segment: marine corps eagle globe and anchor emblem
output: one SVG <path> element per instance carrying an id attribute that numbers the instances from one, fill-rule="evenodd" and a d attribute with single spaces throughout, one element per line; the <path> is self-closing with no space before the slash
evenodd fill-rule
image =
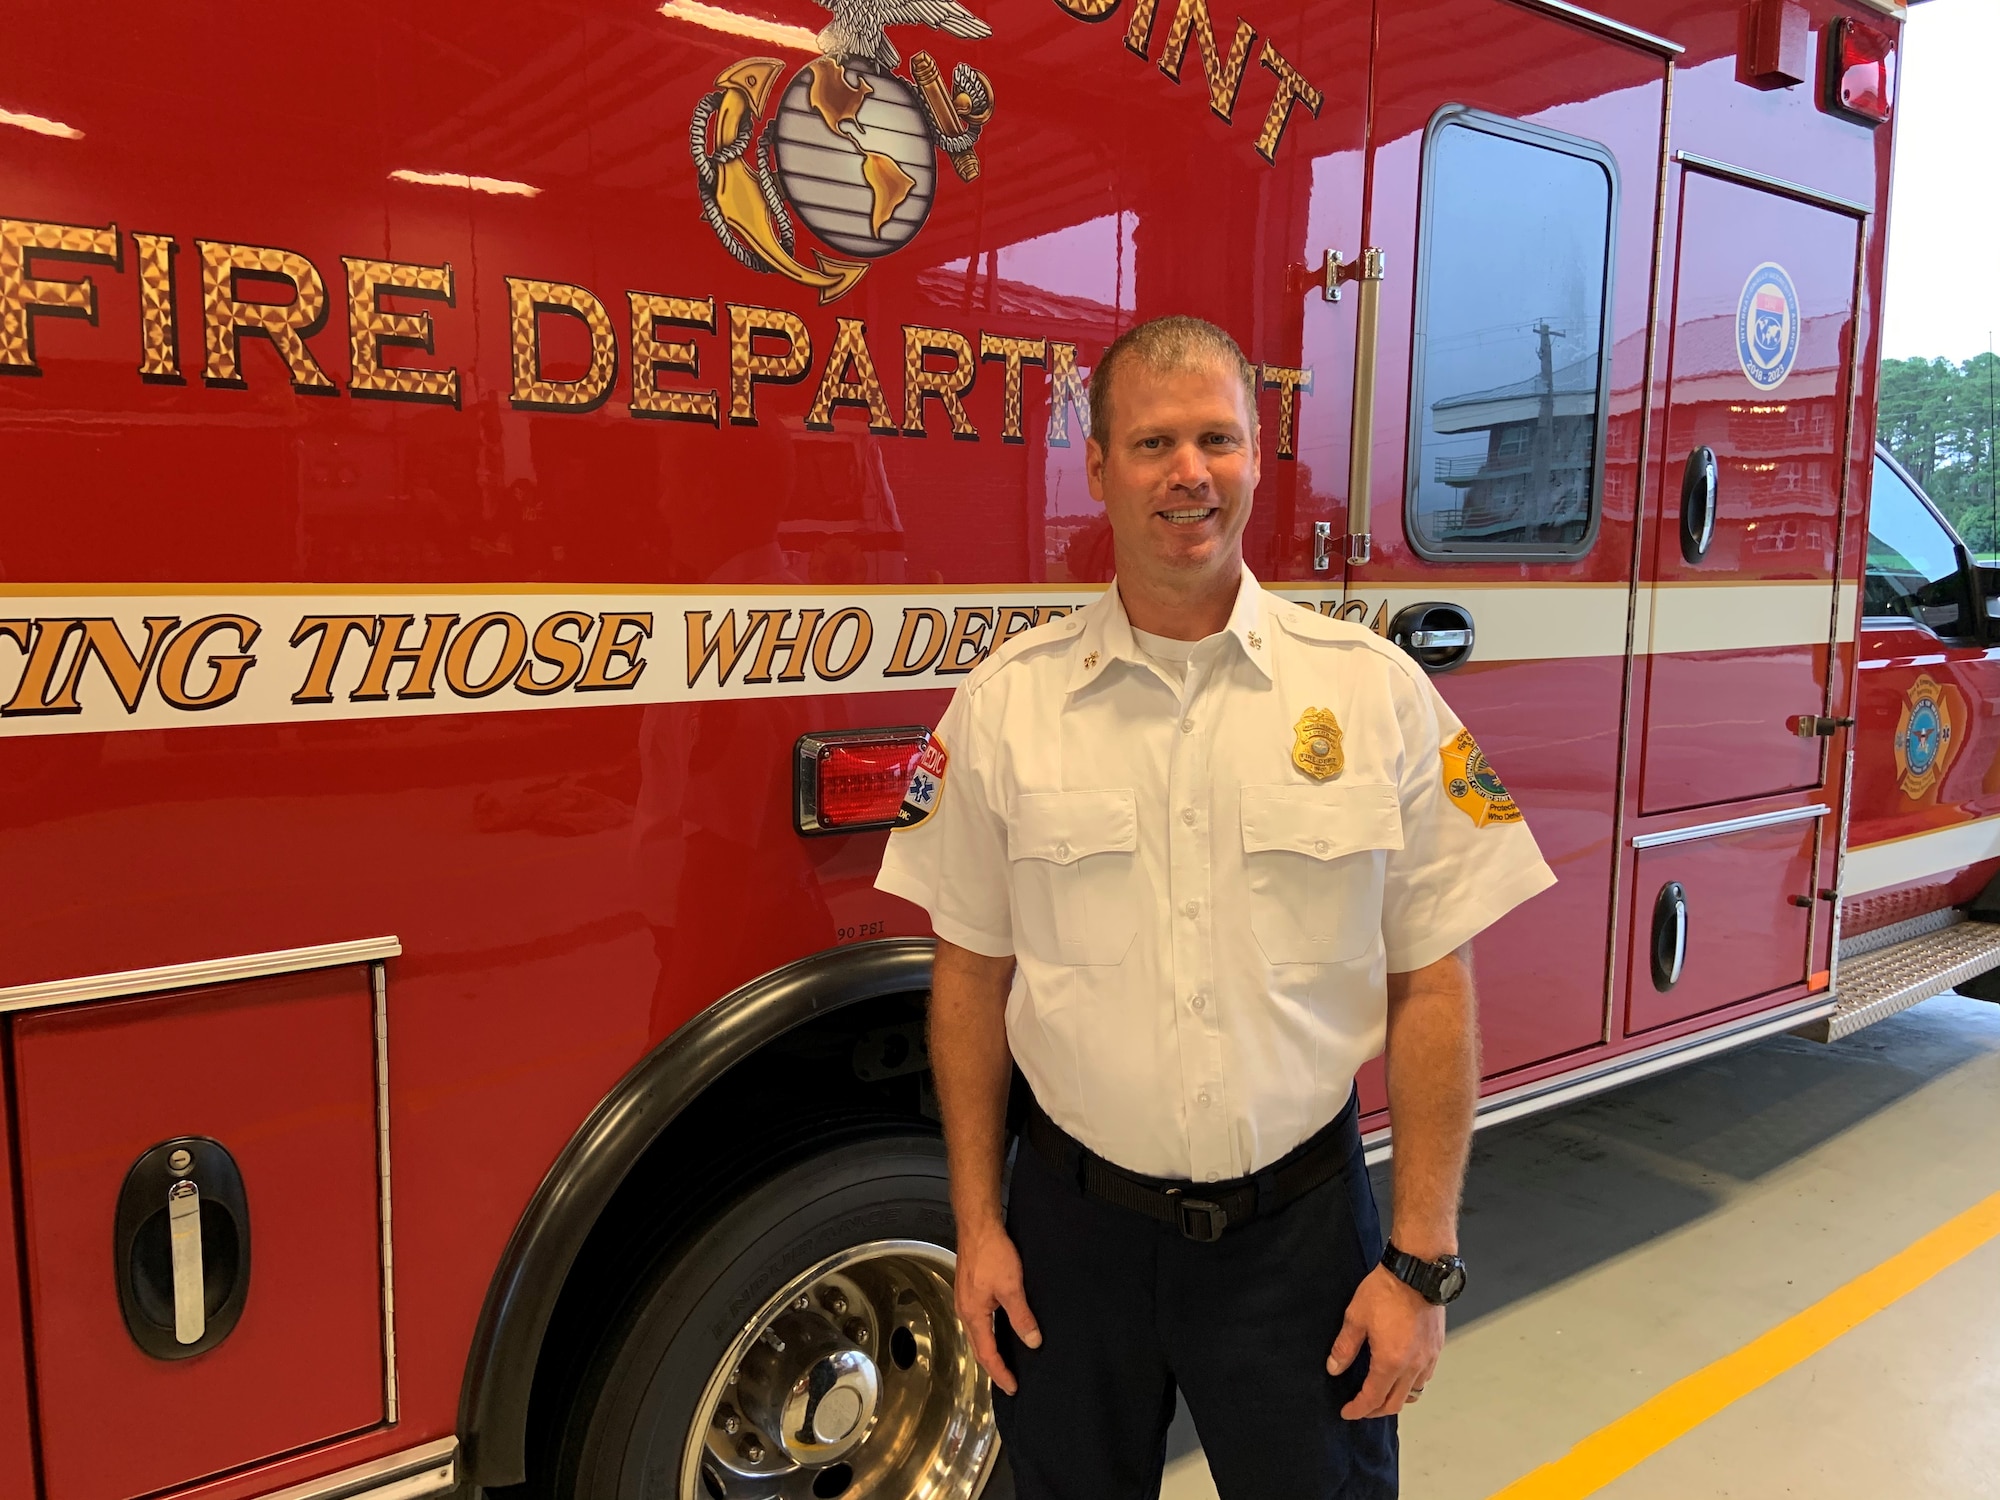
<path id="1" fill-rule="evenodd" d="M 833 15 L 816 40 L 822 51 L 784 85 L 770 119 L 762 117 L 787 64 L 772 58 L 746 58 L 723 71 L 695 109 L 688 135 L 705 219 L 729 254 L 751 270 L 777 273 L 817 290 L 823 304 L 854 288 L 873 261 L 903 248 L 923 226 L 936 193 L 936 152 L 947 155 L 961 180 L 973 181 L 981 168 L 974 147 L 994 108 L 991 86 L 985 75 L 962 61 L 952 71 L 949 87 L 930 53 L 914 53 L 907 78 L 895 71 L 902 58 L 885 33 L 891 25 L 924 25 L 973 41 L 992 35 L 989 25 L 954 0 L 819 0 Z M 795 217 L 828 248 L 801 254 Z"/>

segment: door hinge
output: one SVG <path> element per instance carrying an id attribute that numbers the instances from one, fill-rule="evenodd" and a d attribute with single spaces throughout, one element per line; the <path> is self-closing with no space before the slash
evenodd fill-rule
<path id="1" fill-rule="evenodd" d="M 1851 717 L 1833 717 L 1817 715 L 1797 715 L 1788 722 L 1788 726 L 1799 738 L 1829 737 L 1839 730 L 1853 727 L 1856 721 Z"/>

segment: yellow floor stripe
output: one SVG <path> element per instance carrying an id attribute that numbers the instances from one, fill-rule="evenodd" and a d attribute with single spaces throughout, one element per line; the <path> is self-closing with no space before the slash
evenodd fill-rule
<path id="1" fill-rule="evenodd" d="M 1674 1384 L 1633 1411 L 1581 1441 L 1562 1458 L 1541 1467 L 1496 1493 L 1490 1500 L 1580 1500 L 1595 1493 L 1723 1409 L 1797 1365 L 2000 1234 L 2000 1193 L 1996 1193 L 1747 1345 Z"/>

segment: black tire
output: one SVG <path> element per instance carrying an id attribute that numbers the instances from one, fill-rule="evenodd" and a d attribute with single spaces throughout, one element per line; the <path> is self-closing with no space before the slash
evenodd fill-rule
<path id="1" fill-rule="evenodd" d="M 838 1144 L 784 1167 L 748 1189 L 670 1251 L 642 1280 L 598 1346 L 569 1409 L 558 1450 L 553 1489 L 559 1500 L 681 1500 L 689 1431 L 715 1372 L 745 1327 L 786 1285 L 833 1256 L 877 1241 L 917 1241 L 949 1249 L 955 1245 L 943 1146 L 934 1136 L 899 1131 Z M 878 1487 L 868 1500 L 901 1500 Z"/>

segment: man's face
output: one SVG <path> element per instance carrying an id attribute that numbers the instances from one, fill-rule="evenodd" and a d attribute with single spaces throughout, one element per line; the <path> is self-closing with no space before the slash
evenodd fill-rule
<path id="1" fill-rule="evenodd" d="M 1107 433 L 1092 435 L 1087 448 L 1087 476 L 1091 494 L 1105 506 L 1113 533 L 1119 577 L 1131 581 L 1145 577 L 1175 589 L 1210 573 L 1234 578 L 1241 568 L 1241 544 L 1260 471 L 1256 428 L 1240 380 L 1219 362 L 1184 371 L 1158 372 L 1134 362 L 1118 369 Z"/>

